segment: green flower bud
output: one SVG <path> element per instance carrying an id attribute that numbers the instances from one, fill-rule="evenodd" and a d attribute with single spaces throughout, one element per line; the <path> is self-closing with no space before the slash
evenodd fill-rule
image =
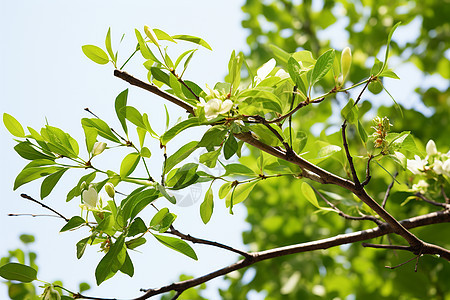
<path id="1" fill-rule="evenodd" d="M 115 192 L 114 185 L 110 182 L 109 182 L 105 184 L 105 190 L 109 197 L 114 198 L 115 194 Z"/>
<path id="2" fill-rule="evenodd" d="M 92 152 L 92 155 L 95 156 L 101 154 L 106 148 L 107 144 L 103 142 L 96 142 L 94 145 Z"/>
<path id="3" fill-rule="evenodd" d="M 342 51 L 341 56 L 341 67 L 343 78 L 342 82 L 344 82 L 349 72 L 352 61 L 352 57 L 351 50 L 349 47 L 347 47 Z"/>
<path id="4" fill-rule="evenodd" d="M 149 26 L 145 25 L 144 27 L 144 31 L 145 33 L 155 45 L 159 47 L 159 44 L 158 39 L 155 34 L 154 32 Z"/>

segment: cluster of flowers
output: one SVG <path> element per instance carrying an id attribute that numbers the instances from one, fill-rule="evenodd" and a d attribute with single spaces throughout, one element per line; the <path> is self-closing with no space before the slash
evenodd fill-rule
<path id="1" fill-rule="evenodd" d="M 407 160 L 407 167 L 409 171 L 416 175 L 427 175 L 432 177 L 443 176 L 450 177 L 450 151 L 446 153 L 442 153 L 438 152 L 434 141 L 430 140 L 426 146 L 426 151 L 427 155 L 423 160 L 417 155 L 415 155 L 414 160 Z M 412 188 L 413 191 L 422 192 L 426 192 L 429 185 L 424 179 L 420 179 L 418 183 L 413 185 Z"/>
<path id="2" fill-rule="evenodd" d="M 375 148 L 379 148 L 381 149 L 381 153 L 384 155 L 389 153 L 389 145 L 386 139 L 386 137 L 389 131 L 392 124 L 390 124 L 389 119 L 386 117 L 381 118 L 377 116 L 373 121 L 375 126 L 371 127 L 376 131 L 371 135 L 374 139 L 374 146 Z"/>

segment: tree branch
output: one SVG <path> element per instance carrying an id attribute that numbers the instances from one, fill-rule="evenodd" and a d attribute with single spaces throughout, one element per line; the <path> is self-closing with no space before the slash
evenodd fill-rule
<path id="1" fill-rule="evenodd" d="M 394 179 L 397 177 L 398 173 L 397 171 L 393 176 L 393 179 L 391 183 L 388 187 L 385 194 L 382 204 L 382 206 L 384 209 L 388 198 L 390 194 L 390 192 L 395 183 L 396 180 Z"/>
<path id="2" fill-rule="evenodd" d="M 163 98 L 181 107 L 191 114 L 195 116 L 194 107 L 186 103 L 180 99 L 160 89 L 156 86 L 142 81 L 127 73 L 127 72 L 115 69 L 114 72 L 114 76 L 126 81 L 131 84 L 146 90 Z"/>
<path id="3" fill-rule="evenodd" d="M 429 199 L 426 196 L 419 192 L 418 191 L 415 195 L 424 201 L 433 205 L 442 207 L 446 209 L 450 209 L 450 204 L 446 203 L 437 202 Z"/>

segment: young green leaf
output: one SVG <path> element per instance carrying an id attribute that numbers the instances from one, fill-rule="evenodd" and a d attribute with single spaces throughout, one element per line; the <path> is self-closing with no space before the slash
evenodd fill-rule
<path id="1" fill-rule="evenodd" d="M 170 194 L 166 191 L 165 187 L 158 183 L 156 185 L 157 189 L 163 196 L 164 197 L 168 200 L 173 204 L 176 204 L 176 198 L 174 196 L 168 195 Z"/>
<path id="2" fill-rule="evenodd" d="M 66 223 L 60 231 L 60 232 L 64 232 L 78 227 L 84 224 L 86 224 L 86 222 L 82 217 L 78 216 L 74 216 Z"/>
<path id="3" fill-rule="evenodd" d="M 192 141 L 187 144 L 183 146 L 174 153 L 173 155 L 169 156 L 165 163 L 164 169 L 164 173 L 166 174 L 176 165 L 182 161 L 198 148 L 198 142 L 196 141 Z"/>
<path id="4" fill-rule="evenodd" d="M 163 31 L 159 29 L 154 28 L 153 31 L 156 36 L 158 40 L 165 40 L 170 41 L 174 43 L 177 43 L 170 35 Z"/>
<path id="5" fill-rule="evenodd" d="M 216 164 L 221 151 L 221 148 L 219 148 L 219 149 L 205 153 L 201 154 L 199 158 L 199 162 L 205 165 L 210 168 L 214 168 Z"/>
<path id="6" fill-rule="evenodd" d="M 335 49 L 330 49 L 321 55 L 317 60 L 312 71 L 311 76 L 310 84 L 313 85 L 324 77 L 329 71 L 333 65 L 335 53 Z"/>
<path id="7" fill-rule="evenodd" d="M 256 175 L 255 172 L 246 166 L 241 164 L 237 164 L 235 163 L 233 164 L 228 164 L 224 165 L 225 171 L 226 171 L 224 175 L 223 176 L 235 175 L 239 175 L 252 176 Z"/>
<path id="8" fill-rule="evenodd" d="M 150 54 L 150 50 L 147 45 L 141 34 L 138 29 L 135 29 L 135 34 L 139 44 L 139 48 L 142 55 L 145 59 L 152 59 L 152 55 Z"/>
<path id="9" fill-rule="evenodd" d="M 164 133 L 160 138 L 161 144 L 166 146 L 168 142 L 177 135 L 184 130 L 191 127 L 198 126 L 200 125 L 199 119 L 197 117 L 193 117 L 179 123 Z"/>
<path id="10" fill-rule="evenodd" d="M 102 49 L 97 46 L 93 45 L 83 45 L 82 48 L 83 53 L 90 59 L 96 63 L 101 64 L 103 65 L 108 63 L 109 61 L 108 55 Z"/>
<path id="11" fill-rule="evenodd" d="M 106 36 L 105 43 L 106 48 L 109 55 L 112 61 L 116 62 L 115 56 L 112 49 L 111 42 L 111 29 L 109 28 Z"/>
<path id="12" fill-rule="evenodd" d="M 98 132 L 99 135 L 107 139 L 115 142 L 120 143 L 120 140 L 113 133 L 107 123 L 100 119 L 92 118 L 91 119 L 87 118 L 82 118 L 81 122 L 83 126 L 95 128 Z"/>
<path id="13" fill-rule="evenodd" d="M 320 208 L 316 197 L 314 191 L 308 183 L 304 182 L 303 182 L 301 186 L 301 189 L 303 194 L 308 201 L 315 206 L 315 207 Z"/>
<path id="14" fill-rule="evenodd" d="M 232 207 L 232 206 L 244 201 L 248 196 L 255 186 L 259 181 L 255 181 L 251 182 L 238 185 L 233 192 L 234 193 L 228 193 L 226 199 L 226 207 Z"/>
<path id="15" fill-rule="evenodd" d="M 34 148 L 32 143 L 28 141 L 24 141 L 26 142 L 21 142 L 14 147 L 14 150 L 23 158 L 29 160 L 46 159 L 50 160 L 54 160 L 55 159 L 54 155 L 53 157 L 40 152 Z"/>
<path id="16" fill-rule="evenodd" d="M 174 39 L 182 40 L 194 43 L 204 47 L 212 51 L 212 49 L 208 43 L 202 39 L 198 37 L 187 35 L 175 35 L 171 37 Z"/>
<path id="17" fill-rule="evenodd" d="M 123 160 L 120 167 L 120 174 L 121 178 L 124 178 L 128 176 L 134 171 L 138 164 L 140 159 L 140 157 L 139 153 L 129 153 Z"/>
<path id="18" fill-rule="evenodd" d="M 389 33 L 386 46 L 385 59 L 381 69 L 380 70 L 378 74 L 377 72 L 377 76 L 379 76 L 382 71 L 386 68 L 389 55 L 390 45 L 391 39 L 393 34 L 396 29 L 401 23 L 402 22 L 399 22 L 394 25 Z"/>
<path id="19" fill-rule="evenodd" d="M 37 279 L 37 271 L 34 269 L 30 267 L 23 264 L 15 263 L 8 263 L 0 267 L 0 276 L 5 279 L 8 280 L 15 280 L 27 283 L 33 281 Z"/>
<path id="20" fill-rule="evenodd" d="M 211 186 L 206 192 L 204 200 L 200 206 L 200 212 L 201 218 L 204 224 L 206 224 L 210 221 L 213 211 L 214 206 L 213 193 Z"/>
<path id="21" fill-rule="evenodd" d="M 184 241 L 180 239 L 172 237 L 154 234 L 152 235 L 161 243 L 166 246 L 187 256 L 195 260 L 198 260 L 197 256 L 195 252 L 191 247 L 191 246 Z"/>
<path id="22" fill-rule="evenodd" d="M 121 235 L 109 249 L 109 250 L 99 263 L 95 271 L 95 274 L 97 285 L 100 285 L 102 282 L 111 277 L 121 268 L 125 261 L 126 255 L 126 249 L 124 243 L 125 236 Z"/>
<path id="23" fill-rule="evenodd" d="M 355 123 L 358 119 L 358 109 L 356 105 L 355 104 L 354 100 L 350 98 L 350 99 L 343 109 L 342 108 L 341 113 L 342 117 L 350 123 Z"/>
<path id="24" fill-rule="evenodd" d="M 4 113 L 3 116 L 3 122 L 8 131 L 14 136 L 22 138 L 25 137 L 25 133 L 23 128 L 19 122 L 12 116 L 6 113 Z"/>
<path id="25" fill-rule="evenodd" d="M 143 220 L 139 217 L 135 218 L 129 227 L 127 235 L 129 237 L 135 236 L 135 235 L 143 233 L 147 231 L 147 228 Z"/>
<path id="26" fill-rule="evenodd" d="M 37 179 L 54 173 L 63 169 L 65 168 L 53 166 L 43 167 L 28 167 L 26 166 L 17 176 L 14 183 L 14 187 L 13 189 L 15 190 L 22 185 Z"/>
<path id="27" fill-rule="evenodd" d="M 214 146 L 218 146 L 221 145 L 227 133 L 227 129 L 225 126 L 221 125 L 215 125 L 207 130 L 198 144 L 198 147 L 204 147 L 208 149 Z"/>
<path id="28" fill-rule="evenodd" d="M 297 61 L 297 60 L 292 57 L 290 57 L 288 61 L 288 71 L 290 76 L 294 83 L 301 92 L 306 96 L 307 90 L 305 86 L 301 77 L 301 69 L 300 65 Z"/>
<path id="29" fill-rule="evenodd" d="M 83 255 L 88 244 L 90 239 L 94 237 L 90 236 L 86 238 L 84 238 L 78 242 L 77 241 L 76 248 L 77 254 L 77 258 L 80 259 Z"/>
<path id="30" fill-rule="evenodd" d="M 41 185 L 40 197 L 43 199 L 49 195 L 62 176 L 68 169 L 69 168 L 64 168 L 46 177 L 43 181 Z"/>
<path id="31" fill-rule="evenodd" d="M 155 67 L 151 67 L 150 70 L 151 73 L 154 78 L 155 79 L 167 85 L 168 86 L 170 86 L 170 79 L 169 74 L 166 73 L 159 68 Z"/>
<path id="32" fill-rule="evenodd" d="M 126 125 L 125 116 L 122 110 L 125 106 L 126 108 L 128 93 L 128 89 L 126 89 L 120 93 L 116 98 L 115 103 L 115 108 L 116 114 L 120 122 L 125 133 L 126 134 L 128 134 L 127 123 Z"/>
<path id="33" fill-rule="evenodd" d="M 126 119 L 132 123 L 137 126 L 145 129 L 146 127 L 144 123 L 143 118 L 139 111 L 135 108 L 131 106 L 125 106 L 127 107 L 121 109 L 122 114 L 124 115 Z"/>
<path id="34" fill-rule="evenodd" d="M 125 260 L 121 268 L 120 269 L 121 272 L 128 275 L 128 276 L 133 277 L 134 273 L 134 267 L 130 257 L 129 256 L 128 252 L 126 252 L 126 255 Z"/>
<path id="35" fill-rule="evenodd" d="M 367 133 L 364 128 L 360 121 L 358 119 L 357 127 L 359 135 L 361 139 L 364 144 L 367 142 L 368 137 Z"/>

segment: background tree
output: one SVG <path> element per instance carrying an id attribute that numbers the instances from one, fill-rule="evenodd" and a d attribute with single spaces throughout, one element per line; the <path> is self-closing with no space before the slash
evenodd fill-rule
<path id="1" fill-rule="evenodd" d="M 267 2 L 248 0 L 242 9 L 247 14 L 242 24 L 251 31 L 247 39 L 251 51 L 247 56 L 252 64 L 257 65 L 268 60 L 272 54 L 270 43 L 290 52 L 306 49 L 316 53 L 324 46 L 337 45 L 344 47 L 347 43 L 355 49 L 350 81 L 367 74 L 366 59 L 378 56 L 383 52 L 383 38 L 391 25 L 399 21 L 410 30 L 400 31 L 413 37 L 409 39 L 400 33 L 393 38 L 392 48 L 397 65 L 406 65 L 409 72 L 416 72 L 421 80 L 417 82 L 414 94 L 396 90 L 396 98 L 402 105 L 403 116 L 393 105 L 380 107 L 381 96 L 364 94 L 362 106 L 367 115 L 389 116 L 396 131 L 411 130 L 419 144 L 432 139 L 445 150 L 449 142 L 448 135 L 450 109 L 449 70 L 449 50 L 450 32 L 446 15 L 450 7 L 439 1 L 271 1 Z M 413 272 L 412 266 L 405 266 L 392 271 L 384 265 L 394 265 L 408 259 L 408 254 L 400 252 L 369 250 L 357 243 L 350 246 L 280 258 L 258 264 L 230 278 L 231 288 L 221 293 L 225 299 L 244 298 L 251 290 L 271 299 L 294 299 L 345 298 L 351 295 L 357 299 L 447 299 L 449 292 L 447 281 L 450 271 L 448 263 L 427 259 L 421 262 L 417 273 Z M 281 178 L 266 185 L 257 186 L 246 203 L 251 229 L 243 234 L 245 243 L 256 249 L 265 249 L 298 241 L 308 241 L 344 232 L 365 229 L 369 224 L 346 220 L 335 214 L 320 215 L 314 214 L 314 208 L 298 196 L 299 185 L 288 178 Z M 414 214 L 436 210 L 430 206 L 407 200 L 407 193 L 395 184 L 386 206 L 400 219 Z M 322 107 L 295 119 L 298 128 L 305 130 L 322 123 L 315 133 L 323 137 L 335 131 L 336 120 L 327 118 L 327 113 L 332 107 Z M 431 227 L 412 230 L 417 235 L 449 244 L 450 240 L 446 232 L 450 229 L 448 223 Z M 383 170 L 374 168 L 375 178 L 366 188 L 373 191 L 388 187 L 392 179 L 383 175 Z M 351 199 L 335 198 L 332 194 L 328 196 L 344 206 L 356 204 Z M 411 108 L 411 98 L 419 98 L 426 107 Z M 254 159 L 260 154 L 253 152 L 253 157 L 244 158 L 246 163 Z M 394 173 L 396 169 L 387 163 L 387 169 Z M 403 176 L 400 182 L 407 182 L 407 176 Z M 336 162 L 326 162 L 325 168 Z M 360 149 L 352 148 L 356 154 Z M 381 97 L 389 98 L 384 92 Z M 381 200 L 384 195 L 378 194 Z"/>

